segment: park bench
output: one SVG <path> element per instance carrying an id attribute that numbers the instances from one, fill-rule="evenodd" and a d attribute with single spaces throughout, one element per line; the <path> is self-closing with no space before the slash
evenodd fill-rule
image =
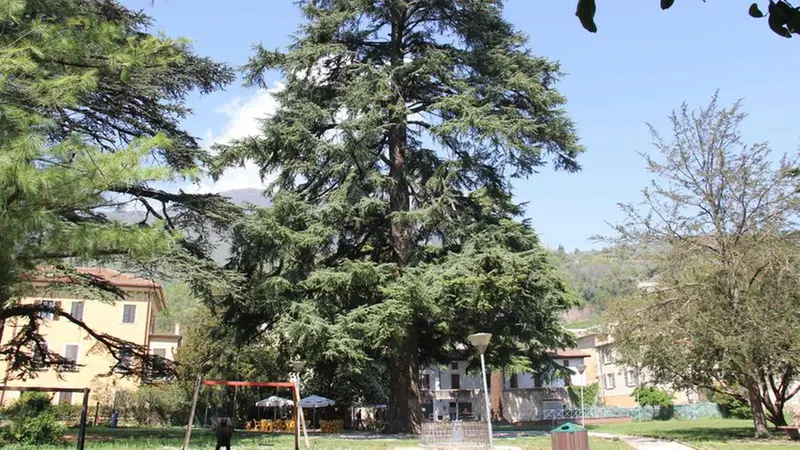
<path id="1" fill-rule="evenodd" d="M 780 430 L 785 431 L 790 439 L 795 440 L 800 440 L 800 427 L 798 426 L 778 426 L 777 428 Z"/>

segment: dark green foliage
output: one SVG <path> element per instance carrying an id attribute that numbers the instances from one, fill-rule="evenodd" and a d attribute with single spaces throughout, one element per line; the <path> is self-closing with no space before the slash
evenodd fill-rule
<path id="1" fill-rule="evenodd" d="M 247 275 L 248 294 L 228 308 L 225 315 L 245 334 L 272 328 L 283 360 L 298 355 L 321 368 L 328 380 L 370 376 L 367 370 L 370 360 L 384 364 L 391 379 L 392 431 L 410 431 L 419 427 L 418 368 L 421 363 L 442 359 L 471 332 L 488 331 L 495 334 L 488 358 L 493 366 L 532 366 L 546 347 L 563 347 L 572 340 L 558 324 L 558 314 L 575 303 L 529 226 L 516 220 L 524 210 L 511 202 L 512 178 L 530 176 L 551 160 L 556 169 L 578 170 L 579 146 L 573 125 L 563 109 L 565 99 L 553 88 L 560 76 L 558 64 L 532 54 L 525 46 L 527 39 L 502 18 L 502 3 L 495 0 L 438 0 L 422 1 L 306 0 L 299 2 L 306 19 L 286 53 L 259 47 L 247 67 L 247 80 L 260 86 L 267 71 L 280 71 L 287 84 L 276 96 L 280 108 L 264 122 L 262 135 L 220 147 L 219 170 L 249 160 L 278 178 L 272 187 L 273 207 L 254 211 L 235 228 L 231 265 Z M 350 392 L 358 392 L 366 383 L 355 381 Z"/>
<path id="2" fill-rule="evenodd" d="M 800 8 L 794 7 L 786 0 L 770 0 L 766 14 L 761 11 L 757 3 L 751 4 L 748 10 L 748 14 L 754 18 L 759 18 L 768 17 L 768 24 L 771 30 L 782 37 L 791 38 L 793 34 L 800 34 Z M 596 12 L 596 5 L 595 0 L 578 0 L 576 15 L 585 29 L 593 33 L 597 32 L 597 27 L 594 21 L 594 17 Z M 673 6 L 675 0 L 661 0 L 660 5 L 662 10 L 668 9 Z"/>
<path id="3" fill-rule="evenodd" d="M 0 437 L 4 442 L 20 444 L 26 446 L 35 446 L 59 443 L 67 429 L 59 420 L 50 403 L 50 395 L 43 393 L 24 393 L 21 397 L 12 404 L 4 413 L 3 418 L 9 422 L 0 432 Z"/>

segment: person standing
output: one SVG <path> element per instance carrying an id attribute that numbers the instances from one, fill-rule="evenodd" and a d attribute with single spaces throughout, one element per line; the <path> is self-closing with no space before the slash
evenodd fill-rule
<path id="1" fill-rule="evenodd" d="M 221 418 L 218 425 L 215 430 L 216 440 L 216 450 L 220 450 L 223 446 L 226 450 L 230 450 L 233 428 L 231 421 L 227 418 Z"/>

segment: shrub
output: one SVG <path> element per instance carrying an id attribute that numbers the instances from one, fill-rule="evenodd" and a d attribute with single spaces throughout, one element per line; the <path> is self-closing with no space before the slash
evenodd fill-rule
<path id="1" fill-rule="evenodd" d="M 54 412 L 48 395 L 41 393 L 23 393 L 19 400 L 15 401 L 6 411 L 5 417 L 10 419 L 10 423 L 3 429 L 0 435 L 3 440 L 28 446 L 34 446 L 58 443 L 62 438 L 66 430 L 65 426 L 59 422 Z"/>

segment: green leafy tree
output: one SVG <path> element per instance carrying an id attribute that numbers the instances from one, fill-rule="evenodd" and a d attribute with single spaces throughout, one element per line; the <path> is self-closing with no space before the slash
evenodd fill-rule
<path id="1" fill-rule="evenodd" d="M 748 10 L 748 14 L 754 18 L 767 18 L 768 26 L 772 31 L 780 36 L 787 38 L 791 38 L 793 34 L 800 34 L 800 8 L 792 6 L 787 0 L 769 0 L 768 7 L 766 14 L 760 9 L 758 3 L 752 3 Z M 584 28 L 593 33 L 597 32 L 597 26 L 594 20 L 596 9 L 596 0 L 578 0 L 576 14 Z M 675 0 L 661 0 L 660 5 L 662 10 L 666 10 L 674 6 Z"/>
<path id="2" fill-rule="evenodd" d="M 794 220 L 798 207 L 794 181 L 786 172 L 795 162 L 771 157 L 767 144 L 745 144 L 738 130 L 745 116 L 738 102 L 729 108 L 717 107 L 716 95 L 708 106 L 691 112 L 686 105 L 671 115 L 673 141 L 666 141 L 653 131 L 657 155 L 646 155 L 647 167 L 654 177 L 641 205 L 623 205 L 626 220 L 616 227 L 621 241 L 665 248 L 656 262 L 655 288 L 615 303 L 609 310 L 618 347 L 626 361 L 646 369 L 656 382 L 679 388 L 702 388 L 721 391 L 746 400 L 752 409 L 757 436 L 767 436 L 766 420 L 785 425 L 783 406 L 800 390 L 796 383 L 800 351 L 800 295 L 800 263 Z"/>
<path id="3" fill-rule="evenodd" d="M 231 265 L 246 274 L 249 293 L 226 312 L 244 330 L 273 329 L 286 347 L 313 363 L 337 364 L 341 370 L 361 370 L 370 359 L 386 362 L 391 380 L 391 431 L 418 431 L 421 418 L 417 370 L 422 362 L 446 359 L 446 353 L 476 330 L 495 333 L 488 357 L 497 368 L 509 363 L 530 365 L 545 349 L 567 346 L 571 339 L 558 324 L 558 314 L 574 303 L 530 227 L 515 220 L 524 211 L 512 202 L 511 179 L 528 177 L 551 159 L 558 170 L 577 171 L 579 147 L 573 124 L 563 109 L 565 99 L 553 88 L 560 76 L 558 63 L 534 55 L 525 47 L 526 38 L 503 19 L 501 2 L 493 0 L 306 0 L 299 2 L 305 19 L 287 53 L 258 47 L 247 67 L 247 80 L 261 86 L 272 69 L 285 76 L 286 88 L 276 94 L 280 107 L 265 121 L 261 135 L 220 147 L 219 169 L 250 160 L 260 166 L 263 174 L 275 174 L 272 208 L 250 213 L 235 229 Z"/>
<path id="4" fill-rule="evenodd" d="M 125 293 L 102 278 L 75 272 L 72 262 L 117 264 L 134 270 L 183 275 L 198 282 L 198 291 L 208 292 L 215 281 L 213 265 L 203 258 L 210 246 L 201 238 L 206 227 L 221 227 L 238 212 L 218 196 L 194 196 L 155 189 L 159 183 L 197 179 L 205 156 L 193 138 L 178 128 L 177 121 L 188 112 L 182 103 L 189 90 L 211 91 L 232 80 L 230 69 L 194 55 L 186 42 L 147 34 L 148 18 L 113 1 L 45 0 L 12 0 L 0 4 L 0 226 L 0 338 L 8 320 L 20 321 L 19 332 L 5 340 L 0 352 L 8 361 L 12 372 L 20 376 L 35 375 L 37 366 L 60 367 L 64 359 L 46 348 L 40 332 L 42 314 L 55 314 L 84 329 L 116 357 L 123 346 L 134 349 L 134 375 L 170 369 L 164 360 L 150 357 L 147 349 L 96 331 L 65 311 L 40 304 L 26 306 L 15 301 L 29 290 L 28 279 L 34 271 L 53 280 L 52 290 L 74 290 L 84 297 L 107 301 L 124 298 Z M 115 209 L 137 205 L 146 211 L 138 224 L 112 218 Z"/>

